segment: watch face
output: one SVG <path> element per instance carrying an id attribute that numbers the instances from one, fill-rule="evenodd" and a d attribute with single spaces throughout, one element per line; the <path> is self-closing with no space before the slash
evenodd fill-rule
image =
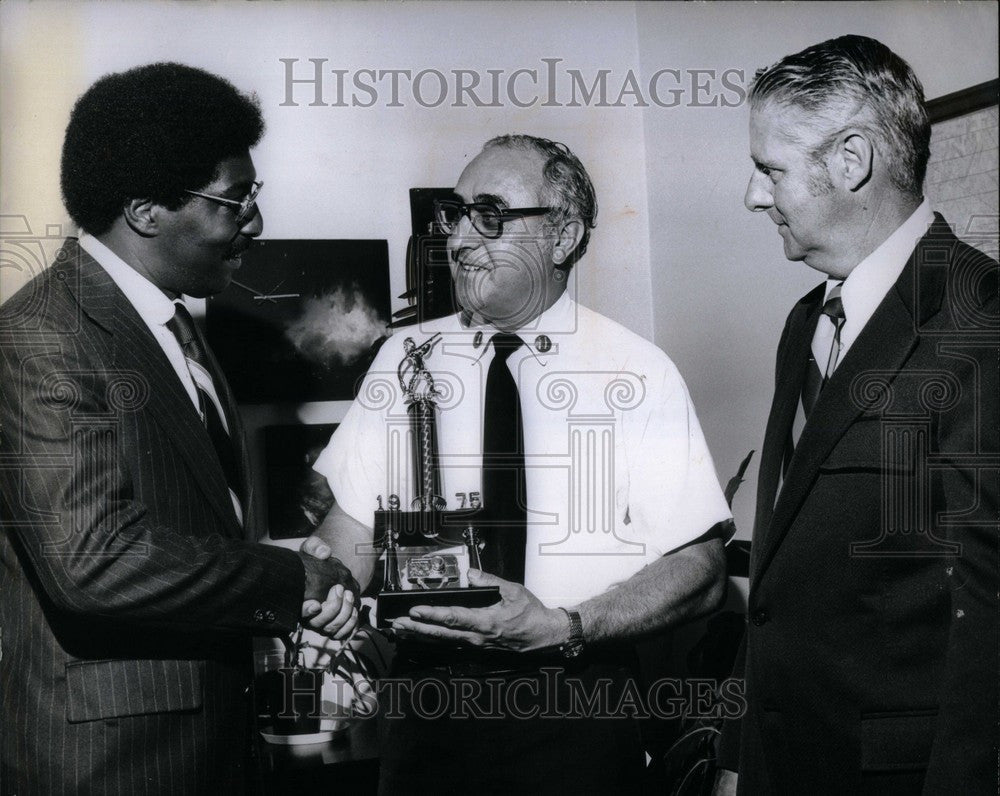
<path id="1" fill-rule="evenodd" d="M 565 658 L 576 658 L 583 652 L 583 645 L 581 641 L 573 640 L 562 646 L 562 653 Z"/>
<path id="2" fill-rule="evenodd" d="M 229 287 L 206 302 L 206 326 L 209 342 L 239 403 L 301 402 L 354 399 L 360 381 L 389 332 L 390 296 L 387 243 L 383 240 L 274 240 L 257 242 L 244 253 L 241 266 Z"/>

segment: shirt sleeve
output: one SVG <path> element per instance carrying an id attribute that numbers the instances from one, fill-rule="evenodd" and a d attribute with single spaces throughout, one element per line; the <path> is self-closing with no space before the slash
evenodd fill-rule
<path id="1" fill-rule="evenodd" d="M 393 446 L 394 435 L 403 432 L 402 422 L 392 422 L 393 417 L 405 417 L 396 369 L 401 353 L 395 344 L 395 338 L 391 338 L 383 346 L 365 377 L 357 397 L 326 447 L 312 467 L 327 479 L 337 503 L 344 512 L 363 525 L 373 528 L 373 512 L 377 509 L 379 495 L 385 508 L 390 494 L 405 494 L 405 485 L 398 482 L 405 477 L 406 468 L 389 461 L 391 447 L 401 451 L 401 446 Z M 391 471 L 396 473 L 395 478 L 389 476 Z"/>
<path id="2" fill-rule="evenodd" d="M 702 536 L 715 525 L 732 517 L 716 474 L 713 461 L 684 381 L 673 363 L 665 357 L 663 368 L 655 378 L 650 373 L 648 411 L 643 413 L 631 412 L 625 418 L 624 426 L 629 453 L 629 518 L 657 556 L 662 556 Z"/>

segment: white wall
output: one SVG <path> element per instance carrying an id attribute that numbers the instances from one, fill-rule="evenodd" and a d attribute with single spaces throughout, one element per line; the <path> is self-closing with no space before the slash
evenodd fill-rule
<path id="1" fill-rule="evenodd" d="M 686 377 L 721 478 L 729 478 L 749 449 L 760 450 L 772 394 L 775 350 L 786 315 L 797 299 L 825 278 L 803 264 L 785 261 L 779 236 L 768 219 L 745 211 L 743 196 L 750 173 L 746 106 L 727 108 L 719 107 L 649 108 L 644 115 L 650 216 L 651 285 L 656 342 L 668 352 Z M 911 64 L 930 99 L 998 77 L 996 3 L 894 2 L 866 3 L 797 3 L 637 4 L 640 59 L 645 80 L 660 68 L 744 70 L 749 80 L 757 69 L 818 41 L 849 33 L 861 33 L 881 40 Z M 757 458 L 733 505 L 740 536 L 748 539 L 753 525 Z"/>
<path id="2" fill-rule="evenodd" d="M 561 58 L 560 69 L 580 69 L 590 81 L 600 69 L 611 70 L 611 85 L 619 85 L 631 68 L 646 82 L 657 70 L 742 69 L 746 73 L 816 41 L 853 31 L 878 37 L 911 62 L 932 98 L 997 76 L 997 5 L 991 2 L 770 3 L 408 3 L 85 3 L 4 1 L 0 8 L 0 233 L 7 236 L 22 215 L 37 235 L 53 224 L 69 230 L 58 192 L 58 161 L 63 130 L 73 101 L 97 76 L 152 60 L 173 59 L 208 68 L 259 94 L 270 129 L 254 157 L 266 188 L 261 200 L 267 238 L 388 238 L 393 296 L 403 292 L 403 256 L 409 228 L 408 187 L 451 184 L 488 136 L 522 130 L 564 141 L 578 153 L 595 178 L 601 209 L 590 252 L 577 269 L 581 300 L 664 346 L 688 381 L 721 476 L 727 479 L 748 449 L 760 447 L 772 389 L 774 348 L 788 308 L 820 278 L 803 265 L 785 262 L 773 226 L 745 211 L 741 199 L 749 172 L 745 107 L 690 107 L 690 88 L 677 107 L 551 107 L 423 108 L 410 100 L 401 108 L 309 107 L 309 88 L 296 88 L 299 107 L 282 107 L 285 89 L 282 59 L 329 58 L 328 68 L 472 70 L 544 68 L 541 58 Z M 734 505 L 742 537 L 750 534 L 756 466 Z M 343 406 L 315 405 L 288 409 L 308 423 L 339 419 Z M 30 275 L 0 258 L 0 297 L 6 297 Z M 275 422 L 276 413 L 254 408 L 250 426 Z"/>
<path id="3" fill-rule="evenodd" d="M 33 229 L 67 221 L 58 194 L 59 145 L 72 102 L 98 75 L 154 60 L 177 60 L 214 71 L 260 96 L 269 131 L 253 156 L 266 187 L 261 199 L 266 238 L 388 238 L 393 296 L 404 291 L 404 253 L 410 227 L 407 189 L 413 186 L 450 186 L 487 138 L 507 132 L 530 132 L 567 143 L 589 168 L 601 199 L 600 224 L 578 277 L 581 300 L 648 337 L 652 334 L 645 179 L 641 109 L 597 109 L 557 107 L 451 107 L 451 97 L 439 108 L 423 107 L 401 91 L 406 107 L 388 107 L 384 93 L 375 107 L 309 107 L 314 95 L 308 85 L 294 88 L 299 107 L 286 107 L 285 67 L 278 58 L 299 58 L 295 76 L 312 76 L 310 58 L 329 58 L 326 69 L 434 69 L 449 76 L 453 69 L 489 70 L 544 69 L 541 57 L 560 57 L 569 68 L 638 71 L 637 39 L 632 5 L 575 6 L 569 15 L 561 4 L 412 3 L 406 4 L 319 3 L 29 3 L 2 2 L 3 52 L 0 213 L 26 215 Z M 16 274 L 2 271 L 4 296 L 21 283 Z M 335 78 L 329 73 L 323 82 L 329 102 L 335 102 Z M 427 103 L 437 94 L 433 76 L 422 85 Z M 526 78 L 517 84 L 525 100 L 533 95 Z"/>

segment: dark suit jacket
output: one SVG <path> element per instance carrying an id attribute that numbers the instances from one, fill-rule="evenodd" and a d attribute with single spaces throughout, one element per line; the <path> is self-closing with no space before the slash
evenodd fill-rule
<path id="1" fill-rule="evenodd" d="M 187 793 L 238 790 L 245 775 L 249 722 L 250 636 L 287 633 L 297 624 L 305 575 L 297 554 L 244 541 L 217 458 L 192 403 L 154 337 L 107 273 L 70 239 L 49 268 L 0 308 L 0 369 L 3 391 L 0 461 L 4 529 L 0 537 L 0 762 L 0 790 L 4 793 Z M 242 452 L 242 431 L 233 432 Z"/>
<path id="2" fill-rule="evenodd" d="M 719 760 L 724 768 L 739 768 L 742 794 L 859 792 L 996 793 L 998 488 L 998 330 L 997 263 L 957 239 L 939 215 L 900 276 L 830 379 L 804 428 L 779 492 L 782 455 L 797 407 L 810 344 L 823 299 L 822 285 L 803 298 L 790 313 L 778 349 L 776 387 L 762 454 L 751 562 L 747 633 L 735 676 L 745 676 L 749 708 L 743 720 L 726 726 Z"/>

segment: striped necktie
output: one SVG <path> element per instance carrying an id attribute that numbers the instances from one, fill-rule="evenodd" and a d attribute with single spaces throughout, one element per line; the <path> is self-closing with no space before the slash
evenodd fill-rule
<path id="1" fill-rule="evenodd" d="M 483 466 L 482 481 L 484 510 L 490 522 L 483 535 L 485 543 L 482 555 L 483 569 L 505 579 L 520 583 L 524 583 L 526 535 L 526 499 L 523 426 L 519 391 L 507 363 L 511 354 L 523 345 L 521 339 L 514 334 L 498 333 L 491 338 L 495 354 L 488 370 L 484 404 Z"/>
<path id="2" fill-rule="evenodd" d="M 822 370 L 812 354 L 809 358 L 802 393 L 803 408 L 807 419 L 818 400 L 819 396 L 838 364 L 841 346 L 841 333 L 845 320 L 845 315 L 841 293 L 843 280 L 833 286 L 823 306 L 817 327 L 816 335 L 829 336 L 832 327 L 829 351 Z"/>
<path id="3" fill-rule="evenodd" d="M 211 439 L 227 483 L 238 519 L 243 524 L 243 512 L 240 493 L 241 487 L 236 451 L 230 433 L 227 417 L 219 398 L 215 379 L 212 374 L 213 367 L 206 353 L 205 345 L 195 329 L 194 321 L 183 304 L 175 301 L 175 314 L 166 325 L 178 341 L 184 354 L 188 369 L 196 388 L 200 415 Z"/>

